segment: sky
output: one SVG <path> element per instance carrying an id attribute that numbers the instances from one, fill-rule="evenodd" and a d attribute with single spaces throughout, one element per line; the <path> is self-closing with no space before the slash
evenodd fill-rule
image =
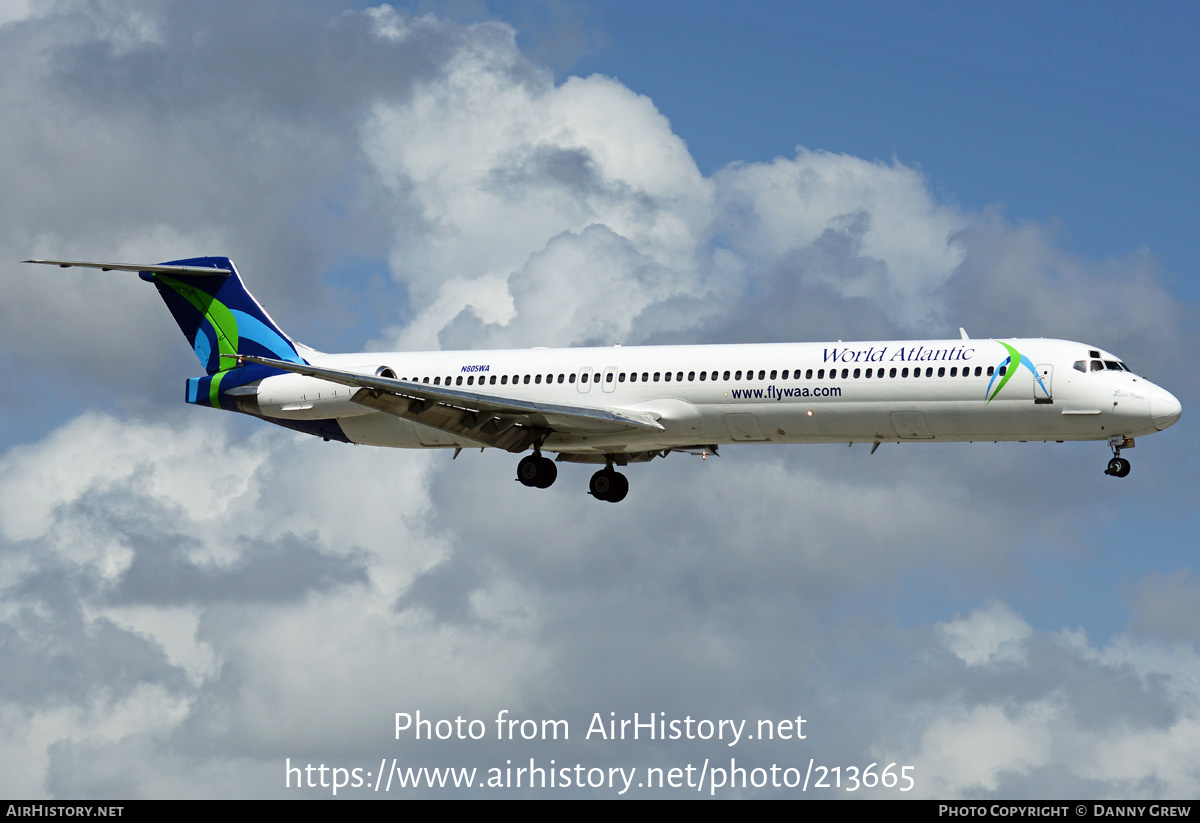
<path id="1" fill-rule="evenodd" d="M 844 3 L 423 2 L 385 6 L 331 2 L 0 2 L 0 277 L 0 408 L 0 795 L 49 798 L 316 797 L 350 797 L 667 797 L 1194 798 L 1200 772 L 1200 577 L 1195 564 L 1196 343 L 1200 116 L 1199 13 L 1187 3 Z M 1182 400 L 1183 420 L 1126 452 L 1134 468 L 1124 481 L 1104 476 L 1105 444 L 936 444 L 730 448 L 705 461 L 684 455 L 629 468 L 630 497 L 613 507 L 586 496 L 587 467 L 565 465 L 551 490 L 521 487 L 509 453 L 408 452 L 335 444 L 183 402 L 184 381 L 200 369 L 157 295 L 134 275 L 21 266 L 25 258 L 151 262 L 227 254 L 282 329 L 320 351 L 347 351 L 958 337 L 1063 337 L 1105 348 Z M 380 767 L 473 769 L 500 786 L 373 788 Z M 679 737 L 610 739 L 598 727 L 655 716 Z M 532 764 L 561 779 L 554 787 L 515 786 L 516 768 Z M 912 777 L 909 785 L 850 785 L 870 767 Z M 683 786 L 639 786 L 653 770 L 679 769 Z M 823 769 L 829 787 L 772 784 Z"/>

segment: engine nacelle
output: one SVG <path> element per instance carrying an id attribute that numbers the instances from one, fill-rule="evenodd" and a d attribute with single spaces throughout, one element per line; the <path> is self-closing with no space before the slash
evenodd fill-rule
<path id="1" fill-rule="evenodd" d="M 358 389 L 308 376 L 290 373 L 266 377 L 258 385 L 255 399 L 260 413 L 268 417 L 305 420 L 350 417 L 374 413 L 373 409 L 354 403 L 350 399 Z"/>

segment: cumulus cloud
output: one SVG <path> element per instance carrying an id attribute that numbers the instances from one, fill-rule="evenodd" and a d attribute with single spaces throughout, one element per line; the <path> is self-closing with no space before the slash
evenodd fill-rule
<path id="1" fill-rule="evenodd" d="M 1031 632 L 1031 628 L 1016 614 L 1000 603 L 991 603 L 986 610 L 975 610 L 967 618 L 943 624 L 939 627 L 949 648 L 969 666 L 1005 660 L 1020 662 L 1023 642 Z"/>
<path id="2" fill-rule="evenodd" d="M 1039 633 L 1005 603 L 992 602 L 963 618 L 939 626 L 940 641 L 954 656 L 939 659 L 932 648 L 926 650 L 930 663 L 909 687 L 921 692 L 930 711 L 917 725 L 919 733 L 912 757 L 924 779 L 919 794 L 930 797 L 1023 797 L 1090 796 L 1114 798 L 1174 796 L 1184 791 L 1200 769 L 1200 758 L 1188 741 L 1198 721 L 1197 658 L 1194 648 L 1168 663 L 1167 648 L 1121 636 L 1107 645 L 1093 645 L 1079 632 Z"/>

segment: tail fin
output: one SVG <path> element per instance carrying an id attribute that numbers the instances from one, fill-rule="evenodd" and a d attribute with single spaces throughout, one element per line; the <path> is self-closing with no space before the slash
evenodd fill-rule
<path id="1" fill-rule="evenodd" d="M 163 263 L 160 268 L 148 267 L 140 273 L 141 278 L 153 283 L 209 375 L 234 367 L 231 355 L 248 354 L 299 363 L 305 362 L 290 339 L 284 334 L 246 288 L 231 260 L 225 257 L 202 257 Z M 215 269 L 213 274 L 200 274 L 197 269 Z"/>
<path id="2" fill-rule="evenodd" d="M 232 261 L 225 257 L 200 257 L 153 265 L 47 260 L 27 260 L 23 262 L 53 265 L 63 268 L 78 267 L 139 272 L 141 278 L 156 285 L 160 294 L 209 375 L 236 367 L 231 355 L 248 354 L 305 364 L 297 349 L 245 287 Z M 223 364 L 222 355 L 228 358 Z"/>

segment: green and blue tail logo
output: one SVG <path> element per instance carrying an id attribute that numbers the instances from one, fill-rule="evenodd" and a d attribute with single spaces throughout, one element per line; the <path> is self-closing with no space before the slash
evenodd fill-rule
<path id="1" fill-rule="evenodd" d="M 142 278 L 155 283 L 161 296 L 209 375 L 234 367 L 231 355 L 249 354 L 292 362 L 304 362 L 294 346 L 246 289 L 232 262 L 226 257 L 203 257 L 169 262 L 162 265 L 205 267 L 230 270 L 231 274 L 223 277 L 172 275 L 150 271 L 141 273 Z"/>
<path id="2" fill-rule="evenodd" d="M 203 257 L 168 262 L 163 265 L 227 269 L 231 274 L 212 276 L 157 272 L 152 269 L 140 273 L 141 278 L 153 283 L 207 372 L 209 377 L 188 379 L 187 402 L 223 408 L 234 406 L 234 401 L 219 394 L 223 382 L 226 388 L 250 382 L 278 372 L 267 367 L 250 365 L 239 367 L 232 355 L 247 354 L 299 363 L 305 362 L 292 343 L 245 287 L 232 261 L 225 257 Z"/>
<path id="3" fill-rule="evenodd" d="M 999 393 L 1018 370 L 1016 364 L 1026 367 L 1031 373 L 1044 392 L 1044 396 L 1048 397 L 1050 393 L 1042 380 L 1035 367 L 1027 357 L 1021 354 L 1012 346 L 1001 341 L 997 341 L 1008 351 L 1008 357 L 1000 363 L 994 372 L 985 392 L 986 403 L 990 403 Z"/>

